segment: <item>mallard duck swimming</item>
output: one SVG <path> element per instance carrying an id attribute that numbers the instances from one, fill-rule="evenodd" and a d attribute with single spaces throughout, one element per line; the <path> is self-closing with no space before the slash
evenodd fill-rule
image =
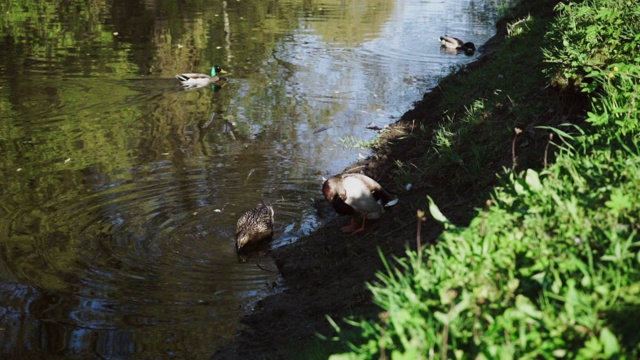
<path id="1" fill-rule="evenodd" d="M 384 190 L 380 184 L 366 175 L 354 173 L 337 175 L 328 179 L 323 183 L 322 190 L 326 199 L 333 207 L 338 214 L 352 216 L 352 220 L 350 225 L 342 227 L 341 231 L 346 232 L 353 231 L 354 234 L 365 230 L 366 219 L 376 219 L 381 217 L 384 212 L 384 208 L 396 205 L 398 201 L 398 198 Z M 362 214 L 363 218 L 362 224 L 360 228 L 354 230 L 355 226 L 355 217 L 356 213 Z"/>
<path id="2" fill-rule="evenodd" d="M 446 35 L 440 37 L 441 46 L 446 48 L 451 49 L 463 50 L 465 54 L 470 55 L 474 53 L 476 49 L 475 45 L 471 42 L 465 42 L 458 38 Z"/>
<path id="3" fill-rule="evenodd" d="M 263 203 L 259 206 L 251 209 L 247 211 L 238 219 L 236 229 L 236 247 L 239 252 L 255 246 L 265 241 L 270 240 L 273 235 L 274 211 L 271 205 L 266 205 Z"/>
<path id="4" fill-rule="evenodd" d="M 185 88 L 198 88 L 213 84 L 226 80 L 218 74 L 226 74 L 227 72 L 216 65 L 211 68 L 211 75 L 209 75 L 198 73 L 189 73 L 179 74 L 175 76 L 182 84 Z"/>

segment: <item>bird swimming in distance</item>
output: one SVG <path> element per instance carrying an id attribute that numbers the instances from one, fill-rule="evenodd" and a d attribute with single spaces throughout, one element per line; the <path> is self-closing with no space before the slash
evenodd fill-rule
<path id="1" fill-rule="evenodd" d="M 216 84 L 226 80 L 227 79 L 219 75 L 228 73 L 217 65 L 216 65 L 211 68 L 211 73 L 210 75 L 199 73 L 185 73 L 176 75 L 175 78 L 179 80 L 185 88 L 198 88 L 206 86 L 210 84 Z"/>
<path id="2" fill-rule="evenodd" d="M 467 55 L 472 55 L 476 50 L 475 45 L 471 42 L 465 42 L 458 38 L 446 35 L 440 37 L 441 46 L 450 49 L 462 50 Z"/>
<path id="3" fill-rule="evenodd" d="M 236 230 L 236 248 L 239 253 L 255 247 L 266 241 L 270 241 L 273 235 L 274 217 L 273 206 L 262 204 L 245 212 L 237 221 Z"/>
<path id="4" fill-rule="evenodd" d="M 336 212 L 341 215 L 352 215 L 351 224 L 341 228 L 341 232 L 353 232 L 353 234 L 359 233 L 365 229 L 366 219 L 377 219 L 381 217 L 384 212 L 384 208 L 393 206 L 398 203 L 398 198 L 383 189 L 381 185 L 371 178 L 365 175 L 356 173 L 343 173 L 332 177 L 328 179 L 323 183 L 322 190 L 325 198 L 333 207 Z M 361 214 L 363 218 L 361 226 L 355 230 L 355 214 Z"/>

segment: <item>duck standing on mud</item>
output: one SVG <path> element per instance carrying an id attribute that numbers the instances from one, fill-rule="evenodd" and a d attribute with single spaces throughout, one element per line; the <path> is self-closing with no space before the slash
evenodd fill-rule
<path id="1" fill-rule="evenodd" d="M 351 224 L 341 228 L 341 232 L 353 232 L 353 234 L 359 233 L 365 229 L 366 219 L 377 219 L 381 217 L 384 212 L 384 208 L 396 205 L 399 199 L 383 189 L 380 184 L 366 175 L 354 173 L 347 173 L 333 176 L 323 183 L 322 190 L 325 198 L 333 207 L 336 212 L 341 215 L 351 215 L 352 219 Z M 361 227 L 355 230 L 355 216 L 357 213 L 362 214 L 363 219 Z"/>

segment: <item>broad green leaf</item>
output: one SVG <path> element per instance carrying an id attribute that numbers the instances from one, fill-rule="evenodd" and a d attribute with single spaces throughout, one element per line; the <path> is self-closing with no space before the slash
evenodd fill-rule
<path id="1" fill-rule="evenodd" d="M 614 356 L 612 355 L 619 353 L 620 349 L 617 338 L 613 332 L 606 327 L 601 330 L 600 335 L 600 341 L 603 346 L 605 355 L 608 357 Z"/>
<path id="2" fill-rule="evenodd" d="M 447 314 L 437 311 L 435 312 L 434 313 L 434 317 L 444 325 L 449 325 L 449 319 Z"/>
<path id="3" fill-rule="evenodd" d="M 527 169 L 525 177 L 525 181 L 531 189 L 535 191 L 539 191 L 542 189 L 542 185 L 538 174 L 535 170 L 529 169 Z"/>
<path id="4" fill-rule="evenodd" d="M 430 196 L 427 196 L 429 203 L 429 209 L 430 213 L 435 220 L 441 223 L 447 224 L 451 222 L 442 214 L 438 207 Z"/>

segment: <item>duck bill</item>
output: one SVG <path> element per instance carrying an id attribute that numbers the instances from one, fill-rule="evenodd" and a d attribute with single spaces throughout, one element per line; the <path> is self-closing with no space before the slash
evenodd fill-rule
<path id="1" fill-rule="evenodd" d="M 226 73 L 228 72 L 223 69 L 222 68 L 219 72 L 219 74 L 228 74 Z"/>

